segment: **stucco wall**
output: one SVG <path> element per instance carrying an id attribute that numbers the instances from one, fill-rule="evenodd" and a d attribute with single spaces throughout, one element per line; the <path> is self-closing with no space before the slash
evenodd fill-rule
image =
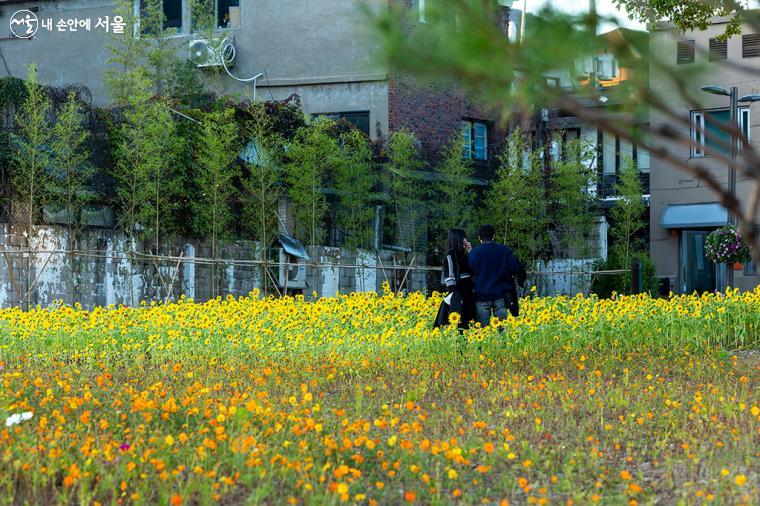
<path id="1" fill-rule="evenodd" d="M 294 93 L 301 95 L 304 111 L 308 113 L 370 111 L 370 134 L 374 139 L 378 130 L 385 134 L 388 127 L 387 71 L 374 63 L 374 39 L 368 34 L 366 18 L 360 0 L 242 0 L 241 5 L 241 27 L 225 33 L 234 38 L 237 56 L 234 74 L 245 79 L 264 71 L 266 75 L 258 83 L 258 95 L 263 98 L 283 99 Z M 40 82 L 60 87 L 79 82 L 90 88 L 95 105 L 107 105 L 110 100 L 102 79 L 113 42 L 113 35 L 94 29 L 98 17 L 113 16 L 114 0 L 64 0 L 22 3 L 2 7 L 0 18 L 0 47 L 11 76 L 26 77 L 28 64 L 36 63 Z M 63 32 L 40 29 L 32 40 L 4 39 L 9 34 L 9 18 L 14 12 L 32 6 L 39 7 L 38 19 L 52 18 L 54 25 L 61 18 L 92 19 L 91 31 Z M 223 73 L 210 88 L 217 92 L 252 96 L 252 85 L 240 83 Z M 187 58 L 189 42 L 199 36 L 185 33 L 172 38 L 180 58 Z M 384 0 L 372 0 L 368 3 L 375 9 L 385 8 Z M 0 63 L 0 75 L 6 74 L 5 66 Z M 131 36 L 129 26 L 123 36 Z"/>
<path id="2" fill-rule="evenodd" d="M 177 259 L 133 259 L 148 251 L 144 244 L 133 244 L 121 233 L 113 230 L 91 229 L 84 231 L 77 246 L 78 254 L 60 253 L 67 249 L 68 237 L 66 228 L 51 226 L 37 226 L 28 242 L 25 227 L 0 224 L 0 285 L 0 307 L 35 305 L 47 306 L 57 301 L 72 304 L 78 301 L 85 307 L 114 304 L 134 305 L 143 300 L 177 300 L 182 294 L 197 301 L 205 301 L 213 296 L 212 288 L 214 279 L 218 296 L 244 296 L 262 285 L 260 266 L 249 263 L 259 258 L 257 242 L 237 241 L 223 246 L 219 257 L 240 262 L 222 260 L 214 270 L 205 260 L 210 256 L 210 245 L 197 241 L 176 241 L 164 247 L 160 253 Z M 310 267 L 306 269 L 306 287 L 298 290 L 309 297 L 314 291 L 319 296 L 332 296 L 338 293 L 381 290 L 384 281 L 393 281 L 393 252 L 381 251 L 379 256 L 369 251 L 321 247 L 311 249 L 311 256 L 322 265 L 316 271 Z M 425 290 L 425 272 L 411 272 L 404 286 L 405 290 Z M 396 277 L 399 282 L 405 273 L 399 265 Z"/>
<path id="3" fill-rule="evenodd" d="M 732 86 L 738 86 L 739 96 L 760 92 L 760 58 L 741 58 L 741 36 L 734 36 L 728 40 L 728 61 L 749 66 L 753 70 L 743 71 L 729 67 L 725 61 L 708 62 L 708 39 L 722 34 L 726 25 L 718 22 L 704 32 L 678 34 L 668 30 L 654 31 L 650 39 L 651 54 L 660 56 L 679 70 L 692 72 L 697 71 L 695 75 L 689 78 L 690 90 L 703 109 L 728 108 L 729 102 L 728 97 L 712 95 L 699 91 L 702 85 L 718 85 L 727 89 Z M 681 284 L 679 268 L 679 232 L 660 227 L 662 216 L 668 205 L 707 202 L 717 202 L 717 198 L 706 186 L 704 182 L 654 157 L 651 161 L 651 253 L 659 276 L 674 277 L 676 290 Z M 680 96 L 662 70 L 653 65 L 650 69 L 650 86 L 653 92 L 659 94 L 665 103 L 688 119 L 693 108 Z M 727 187 L 728 173 L 726 162 L 709 157 L 691 158 L 689 146 L 669 143 L 666 148 L 679 159 L 691 164 L 698 164 L 709 168 L 718 180 Z M 692 39 L 696 41 L 696 63 L 676 66 L 676 41 Z M 760 148 L 760 104 L 755 104 L 751 107 L 750 120 L 750 141 L 755 149 Z M 662 113 L 654 109 L 649 112 L 652 128 L 657 128 L 666 123 L 687 137 L 691 131 L 687 123 L 683 124 L 667 121 Z M 742 271 L 735 271 L 735 285 L 743 289 L 749 289 L 760 283 L 760 276 L 743 276 Z M 746 203 L 750 189 L 745 176 L 737 174 L 737 197 Z M 753 32 L 746 26 L 744 34 Z"/>

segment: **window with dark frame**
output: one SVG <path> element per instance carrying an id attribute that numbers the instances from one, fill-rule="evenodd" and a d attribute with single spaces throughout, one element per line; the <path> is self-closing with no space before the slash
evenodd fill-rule
<path id="1" fill-rule="evenodd" d="M 180 31 L 184 31 L 182 21 L 184 8 L 189 8 L 190 4 L 190 0 L 160 0 L 163 6 L 164 22 L 164 29 L 175 28 Z M 231 20 L 231 8 L 239 8 L 240 4 L 240 0 L 215 0 L 212 5 L 215 11 L 212 16 L 216 18 L 216 26 L 219 28 L 229 28 Z M 139 12 L 142 16 L 148 3 L 148 0 L 136 0 L 136 5 L 139 5 Z M 190 27 L 185 27 L 185 32 Z"/>
<path id="2" fill-rule="evenodd" d="M 730 114 L 729 109 L 715 109 L 702 111 L 691 111 L 691 134 L 692 142 L 691 157 L 698 157 L 709 156 L 706 151 L 713 151 L 728 155 L 730 142 L 730 133 L 726 131 L 725 126 L 729 122 Z M 743 134 L 749 142 L 750 136 L 750 107 L 739 107 L 737 121 Z M 738 147 L 741 154 L 741 142 Z"/>
<path id="3" fill-rule="evenodd" d="M 676 63 L 680 65 L 681 64 L 689 64 L 695 62 L 695 40 L 686 40 L 677 42 L 677 54 Z"/>
<path id="4" fill-rule="evenodd" d="M 181 31 L 182 27 L 182 20 L 183 0 L 162 0 L 164 20 L 163 27 L 165 29 L 175 28 Z M 149 4 L 149 2 L 145 0 L 139 0 L 139 12 L 142 17 Z M 142 31 L 146 33 L 151 31 L 150 27 L 143 27 Z"/>
<path id="5" fill-rule="evenodd" d="M 230 19 L 230 7 L 239 7 L 239 0 L 217 0 L 217 26 L 224 28 L 229 27 Z"/>
<path id="6" fill-rule="evenodd" d="M 342 119 L 347 121 L 356 127 L 360 131 L 364 133 L 365 135 L 370 136 L 370 124 L 369 111 L 353 111 L 351 112 L 323 113 L 317 113 L 313 115 L 316 117 L 326 117 L 334 121 L 338 121 Z"/>
<path id="7" fill-rule="evenodd" d="M 597 130 L 597 168 L 599 175 L 599 182 L 600 194 L 604 197 L 613 196 L 615 184 L 617 183 L 624 160 L 629 157 L 635 162 L 645 195 L 650 192 L 649 181 L 650 166 L 649 151 L 636 144 L 631 144 L 618 136 L 610 133 Z"/>
<path id="8" fill-rule="evenodd" d="M 463 157 L 467 159 L 472 159 L 485 162 L 488 158 L 488 126 L 485 122 L 473 120 L 462 120 L 460 124 L 463 138 Z"/>

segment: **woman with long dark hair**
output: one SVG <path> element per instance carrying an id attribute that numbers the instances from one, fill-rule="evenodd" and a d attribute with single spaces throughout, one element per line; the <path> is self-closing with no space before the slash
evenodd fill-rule
<path id="1" fill-rule="evenodd" d="M 441 282 L 446 287 L 447 295 L 440 307 L 435 322 L 435 327 L 449 325 L 449 313 L 456 312 L 461 316 L 458 325 L 461 331 L 465 329 L 475 320 L 474 276 L 468 258 L 472 246 L 467 238 L 466 232 L 462 229 L 454 228 L 448 232 L 448 248 L 443 267 Z"/>

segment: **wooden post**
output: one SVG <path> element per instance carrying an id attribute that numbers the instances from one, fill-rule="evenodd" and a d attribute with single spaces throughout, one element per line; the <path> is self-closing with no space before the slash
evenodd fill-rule
<path id="1" fill-rule="evenodd" d="M 631 285 L 633 294 L 639 294 L 641 291 L 641 286 L 639 273 L 640 269 L 640 264 L 638 258 L 634 257 L 631 262 Z"/>

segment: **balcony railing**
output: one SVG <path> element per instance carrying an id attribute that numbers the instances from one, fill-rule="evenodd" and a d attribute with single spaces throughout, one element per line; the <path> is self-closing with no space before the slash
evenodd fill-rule
<path id="1" fill-rule="evenodd" d="M 602 199 L 617 196 L 617 192 L 615 191 L 615 187 L 619 180 L 619 176 L 615 174 L 603 174 L 599 182 L 598 189 L 598 194 Z M 650 171 L 639 172 L 639 177 L 642 187 L 642 191 L 644 195 L 648 195 L 650 192 Z"/>

